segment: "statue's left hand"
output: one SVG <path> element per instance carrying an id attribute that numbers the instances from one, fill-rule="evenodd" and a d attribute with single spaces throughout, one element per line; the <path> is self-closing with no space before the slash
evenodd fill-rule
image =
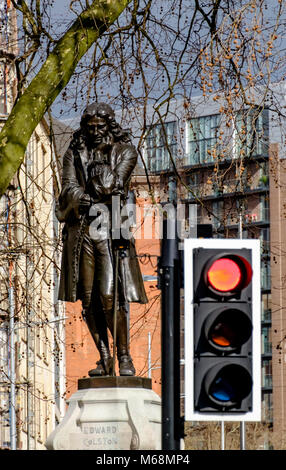
<path id="1" fill-rule="evenodd" d="M 97 197 L 104 196 L 112 194 L 116 183 L 116 177 L 115 173 L 111 170 L 109 165 L 103 164 L 99 164 L 94 166 L 91 173 L 91 177 L 87 184 L 88 190 L 93 197 Z"/>
<path id="2" fill-rule="evenodd" d="M 103 194 L 111 194 L 116 182 L 115 174 L 114 173 L 110 168 L 108 165 L 104 165 L 101 173 L 99 177 L 99 180 L 102 187 L 102 190 Z"/>

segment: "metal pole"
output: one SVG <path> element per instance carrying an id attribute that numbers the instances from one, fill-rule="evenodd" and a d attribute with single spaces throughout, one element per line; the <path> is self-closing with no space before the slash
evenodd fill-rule
<path id="1" fill-rule="evenodd" d="M 163 271 L 162 282 L 162 326 L 161 331 L 162 353 L 162 450 L 174 450 L 175 446 L 174 437 L 174 392 L 173 383 L 174 373 L 173 350 L 173 343 L 174 339 L 173 334 L 174 328 L 173 311 L 174 297 L 173 292 L 174 272 L 174 268 L 170 267 L 165 267 Z"/>
<path id="2" fill-rule="evenodd" d="M 151 364 L 151 334 L 152 333 L 148 332 L 148 378 L 150 378 L 152 377 Z"/>
<path id="3" fill-rule="evenodd" d="M 221 450 L 225 450 L 225 438 L 224 421 L 221 421 Z"/>
<path id="4" fill-rule="evenodd" d="M 245 436 L 245 422 L 243 421 L 244 422 L 240 422 L 240 450 L 245 450 L 246 441 Z"/>
<path id="5" fill-rule="evenodd" d="M 13 259 L 9 259 L 9 285 L 8 289 L 9 309 L 9 319 L 10 353 L 9 355 L 10 363 L 9 371 L 10 387 L 10 445 L 12 450 L 16 450 L 16 395 L 15 380 L 16 376 L 15 371 L 15 337 L 14 333 L 15 321 L 14 295 L 13 286 Z M 7 230 L 8 244 L 11 249 L 12 243 L 11 231 L 10 218 L 10 199 L 8 196 L 7 201 Z"/>
<path id="6" fill-rule="evenodd" d="M 26 273 L 26 286 L 25 284 L 26 296 L 26 377 L 27 381 L 26 392 L 26 402 L 27 414 L 26 418 L 27 440 L 27 450 L 30 450 L 31 434 L 31 411 L 30 388 L 30 296 L 29 294 L 31 289 L 30 286 L 31 279 L 30 278 L 29 259 L 29 255 L 30 254 L 26 253 L 26 263 L 25 267 Z M 25 200 L 28 201 L 29 192 L 28 169 L 28 163 L 26 158 L 25 167 Z M 30 240 L 29 229 L 26 229 L 26 235 L 29 242 Z M 30 158 L 30 152 L 29 155 L 29 160 Z"/>
<path id="7" fill-rule="evenodd" d="M 162 450 L 180 450 L 180 436 L 178 431 L 180 428 L 180 417 L 179 413 L 180 405 L 180 391 L 178 377 L 180 370 L 180 359 L 178 356 L 178 337 L 177 333 L 180 320 L 180 311 L 178 285 L 177 279 L 179 271 L 178 266 L 179 259 L 178 248 L 178 242 L 176 238 L 176 219 L 169 218 L 163 221 L 163 237 L 161 249 L 160 270 L 161 304 L 161 338 L 162 370 Z M 167 234 L 167 224 L 171 224 L 172 228 Z M 175 329 L 175 321 L 177 325 Z"/>
<path id="8" fill-rule="evenodd" d="M 239 216 L 239 225 L 238 234 L 238 238 L 242 239 L 242 215 L 240 211 Z"/>
<path id="9" fill-rule="evenodd" d="M 16 398 L 15 375 L 15 354 L 14 319 L 14 313 L 15 315 L 14 306 L 14 294 L 10 276 L 9 296 L 10 316 L 9 322 L 10 344 L 10 407 L 10 434 L 11 450 L 16 450 Z M 11 277 L 11 271 L 10 274 Z"/>
<path id="10" fill-rule="evenodd" d="M 245 450 L 245 422 L 240 422 L 240 448 L 241 450 Z M 242 229 L 243 231 L 242 222 L 242 214 L 240 210 L 239 217 L 239 225 L 238 234 L 238 238 L 242 239 Z"/>

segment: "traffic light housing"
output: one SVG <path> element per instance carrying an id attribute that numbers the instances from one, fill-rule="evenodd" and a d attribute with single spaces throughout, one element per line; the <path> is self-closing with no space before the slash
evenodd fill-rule
<path id="1" fill-rule="evenodd" d="M 185 344 L 185 419 L 191 421 L 210 420 L 237 421 L 259 421 L 261 407 L 260 360 L 260 244 L 259 240 L 229 239 L 186 239 L 184 245 Z"/>

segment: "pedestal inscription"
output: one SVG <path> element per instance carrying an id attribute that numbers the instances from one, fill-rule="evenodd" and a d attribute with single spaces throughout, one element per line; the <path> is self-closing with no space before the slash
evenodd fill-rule
<path id="1" fill-rule="evenodd" d="M 107 424 L 103 423 L 94 425 L 86 424 L 82 426 L 82 432 L 77 434 L 70 434 L 70 441 L 72 448 L 77 447 L 84 450 L 120 450 L 120 443 L 122 431 L 124 432 L 124 427 L 126 428 L 125 433 L 129 431 L 128 427 L 123 424 L 119 425 L 116 422 Z"/>

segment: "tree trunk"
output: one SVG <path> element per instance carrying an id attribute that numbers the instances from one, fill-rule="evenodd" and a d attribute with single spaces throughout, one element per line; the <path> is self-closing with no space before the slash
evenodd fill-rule
<path id="1" fill-rule="evenodd" d="M 11 180 L 23 161 L 27 145 L 35 128 L 63 88 L 67 85 L 79 61 L 92 45 L 120 15 L 130 2 L 130 0 L 94 0 L 88 9 L 83 11 L 71 27 L 57 43 L 53 51 L 48 57 L 40 70 L 14 106 L 0 134 L 0 197 L 4 194 Z"/>

